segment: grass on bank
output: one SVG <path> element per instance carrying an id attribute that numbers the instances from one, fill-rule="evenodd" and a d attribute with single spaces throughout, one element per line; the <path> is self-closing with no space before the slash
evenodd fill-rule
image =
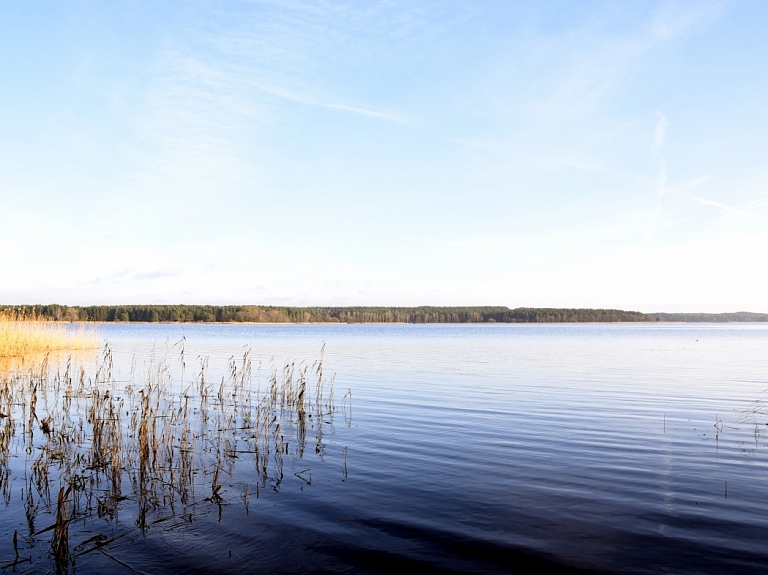
<path id="1" fill-rule="evenodd" d="M 52 321 L 35 316 L 27 316 L 9 312 L 0 312 L 0 357 L 22 357 L 32 354 L 56 351 L 79 351 L 93 349 L 99 347 L 99 339 L 96 327 L 83 324 L 76 326 L 71 324 Z"/>

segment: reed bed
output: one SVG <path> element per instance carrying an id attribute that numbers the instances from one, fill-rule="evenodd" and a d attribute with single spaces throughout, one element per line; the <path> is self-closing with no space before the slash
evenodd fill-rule
<path id="1" fill-rule="evenodd" d="M 93 325 L 83 324 L 72 324 L 48 320 L 32 316 L 25 316 L 10 312 L 0 312 L 0 357 L 27 357 L 37 354 L 59 351 L 77 351 L 98 349 L 99 345 L 99 338 L 97 329 Z"/>
<path id="2" fill-rule="evenodd" d="M 92 376 L 71 357 L 55 367 L 47 361 L 0 375 L 0 494 L 6 506 L 23 504 L 26 526 L 14 531 L 13 552 L 1 553 L 11 545 L 0 541 L 0 570 L 14 569 L 25 560 L 40 570 L 48 559 L 57 573 L 72 570 L 80 557 L 95 551 L 126 565 L 106 550 L 111 543 L 128 535 L 150 536 L 155 528 L 169 529 L 191 523 L 193 516 L 212 509 L 221 517 L 223 507 L 239 501 L 247 511 L 265 490 L 278 493 L 289 479 L 302 488 L 312 484 L 313 472 L 325 460 L 327 437 L 333 434 L 334 418 L 340 412 L 349 426 L 351 396 L 348 392 L 343 405 L 337 408 L 333 399 L 333 381 L 325 378 L 322 356 L 312 364 L 288 362 L 280 367 L 255 365 L 248 347 L 240 357 L 232 357 L 220 378 L 210 379 L 207 358 L 194 357 L 195 369 L 189 369 L 183 339 L 177 345 L 176 366 L 166 356 L 150 357 L 145 374 L 139 376 L 133 366 L 127 378 L 116 377 L 111 347 L 105 343 Z M 347 453 L 344 449 L 339 481 L 347 479 Z"/>

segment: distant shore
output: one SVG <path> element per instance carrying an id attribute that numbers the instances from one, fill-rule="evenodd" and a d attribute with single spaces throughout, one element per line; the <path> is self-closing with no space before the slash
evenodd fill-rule
<path id="1" fill-rule="evenodd" d="M 182 304 L 174 305 L 144 305 L 69 306 L 60 304 L 30 304 L 26 305 L 0 305 L 0 312 L 10 313 L 20 317 L 59 321 L 111 322 L 126 323 L 216 323 L 281 324 L 349 324 L 362 323 L 375 324 L 470 323 L 623 323 L 682 322 L 687 323 L 768 322 L 768 314 L 751 312 L 709 313 L 673 313 L 665 312 L 647 313 L 614 309 L 588 308 L 541 308 L 493 306 L 433 306 L 399 307 L 372 306 L 318 307 L 244 305 L 219 306 Z"/>

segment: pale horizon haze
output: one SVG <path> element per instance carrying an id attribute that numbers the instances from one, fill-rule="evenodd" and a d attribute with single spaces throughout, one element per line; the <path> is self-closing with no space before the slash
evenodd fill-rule
<path id="1" fill-rule="evenodd" d="M 409 1 L 314 1 L 130 2 L 8 2 L 0 7 L 0 304 L 55 303 L 74 305 L 149 303 L 304 305 L 483 305 L 617 308 L 650 312 L 768 311 L 768 3 L 757 1 Z"/>

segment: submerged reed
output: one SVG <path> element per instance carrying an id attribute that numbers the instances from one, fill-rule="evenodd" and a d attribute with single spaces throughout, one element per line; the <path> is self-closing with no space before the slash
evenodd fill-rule
<path id="1" fill-rule="evenodd" d="M 259 497 L 260 490 L 280 491 L 284 481 L 298 481 L 301 488 L 309 487 L 326 454 L 325 436 L 333 433 L 333 416 L 339 409 L 333 402 L 333 380 L 326 382 L 321 358 L 312 365 L 292 362 L 270 370 L 267 387 L 261 390 L 261 364 L 254 368 L 249 347 L 237 358 L 231 358 L 219 381 L 208 376 L 208 358 L 198 357 L 199 367 L 193 379 L 184 380 L 186 354 L 182 340 L 178 362 L 182 376 L 178 380 L 167 357 L 150 357 L 145 376 L 138 377 L 133 365 L 128 379 L 122 379 L 114 367 L 111 347 L 104 346 L 92 377 L 87 377 L 85 369 L 70 359 L 58 367 L 46 359 L 11 372 L 0 373 L 0 492 L 7 506 L 13 500 L 24 506 L 28 527 L 18 526 L 24 545 L 13 544 L 13 555 L 0 556 L 0 569 L 18 563 L 20 552 L 39 567 L 33 556 L 41 541 L 56 572 L 64 572 L 82 555 L 96 551 L 121 563 L 105 549 L 111 542 L 131 533 L 147 536 L 158 523 L 164 531 L 186 525 L 209 505 L 221 520 L 222 508 L 236 500 L 243 501 L 246 513 Z M 25 462 L 22 474 L 12 472 L 13 458 L 21 456 Z M 343 481 L 347 476 L 347 451 L 343 455 Z M 315 463 L 303 461 L 297 472 L 296 462 L 311 456 Z M 130 525 L 120 520 L 121 512 L 131 518 Z M 345 421 L 351 395 L 345 396 Z M 315 448 L 304 451 L 308 441 Z"/>

